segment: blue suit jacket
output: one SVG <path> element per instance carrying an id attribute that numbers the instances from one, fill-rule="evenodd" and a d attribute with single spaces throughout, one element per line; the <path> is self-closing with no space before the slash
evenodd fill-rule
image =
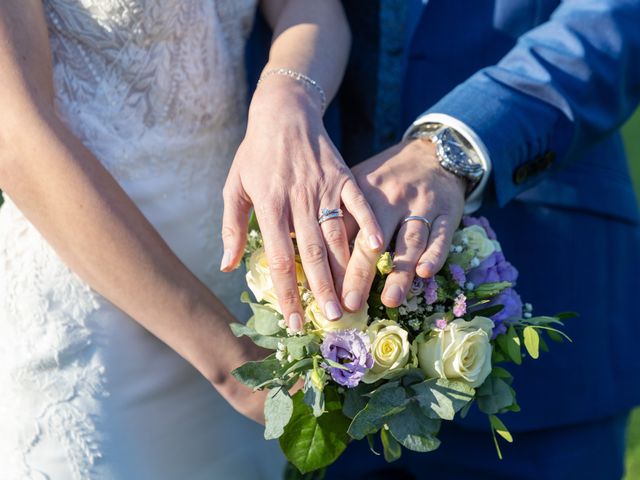
<path id="1" fill-rule="evenodd" d="M 382 14 L 379 1 L 344 0 L 353 33 L 353 51 L 341 93 L 326 121 L 348 162 L 361 161 L 383 147 L 398 142 L 407 126 L 424 111 L 444 113 L 462 120 L 480 136 L 490 152 L 494 171 L 482 212 L 494 225 L 507 256 L 521 272 L 517 290 L 538 312 L 548 314 L 570 309 L 581 313 L 581 318 L 569 321 L 568 330 L 575 343 L 552 346 L 552 352 L 513 370 L 522 413 L 505 415 L 505 422 L 514 430 L 529 430 L 609 416 L 640 403 L 640 317 L 636 298 L 640 291 L 640 219 L 618 128 L 630 116 L 640 100 L 640 3 L 636 0 L 431 0 L 423 7 L 404 53 L 397 36 L 384 37 L 385 27 L 398 20 Z M 486 418 L 472 414 L 463 423 L 471 428 L 486 426 Z M 380 102 L 388 104 L 380 116 Z M 395 77 L 400 88 L 391 88 Z"/>

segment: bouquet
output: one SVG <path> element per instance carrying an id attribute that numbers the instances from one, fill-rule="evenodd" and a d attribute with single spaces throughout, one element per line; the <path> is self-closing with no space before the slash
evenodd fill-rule
<path id="1" fill-rule="evenodd" d="M 252 302 L 246 291 L 241 298 L 250 305 L 253 315 L 247 324 L 232 324 L 235 335 L 248 337 L 256 344 L 273 352 L 264 359 L 244 364 L 232 373 L 239 381 L 255 389 L 269 389 L 265 407 L 265 439 L 278 439 L 285 456 L 303 474 L 321 469 L 336 461 L 351 440 L 368 439 L 373 451 L 375 437 L 379 435 L 385 460 L 392 461 L 399 458 L 403 448 L 419 452 L 429 452 L 439 447 L 438 432 L 442 421 L 451 421 L 457 415 L 464 417 L 474 402 L 487 417 L 498 454 L 501 459 L 498 436 L 511 443 L 512 436 L 497 414 L 519 411 L 511 375 L 505 366 L 511 363 L 519 365 L 525 356 L 535 359 L 548 348 L 545 338 L 557 341 L 569 338 L 560 330 L 563 319 L 575 315 L 568 313 L 551 316 L 533 316 L 531 304 L 523 303 L 515 289 L 518 272 L 505 258 L 494 232 L 485 218 L 465 217 L 455 235 L 445 266 L 434 278 L 416 278 L 403 304 L 396 308 L 385 308 L 380 299 L 386 276 L 394 269 L 391 253 L 383 253 L 377 264 L 377 273 L 365 309 L 355 313 L 346 313 L 338 321 L 328 321 L 310 291 L 299 258 L 296 264 L 297 279 L 305 314 L 304 328 L 298 332 L 288 330 L 280 312 L 260 234 L 254 224 L 248 235 L 246 281 L 256 300 Z"/>

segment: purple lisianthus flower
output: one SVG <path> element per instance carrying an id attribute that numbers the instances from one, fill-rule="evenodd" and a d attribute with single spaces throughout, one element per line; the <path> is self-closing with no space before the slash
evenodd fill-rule
<path id="1" fill-rule="evenodd" d="M 453 309 L 453 313 L 455 317 L 462 317 L 466 313 L 467 309 L 466 300 L 466 296 L 462 294 L 459 294 L 454 301 Z"/>
<path id="2" fill-rule="evenodd" d="M 515 321 L 522 318 L 523 311 L 522 313 L 523 305 L 520 296 L 513 288 L 507 288 L 491 300 L 491 302 L 481 307 L 484 308 L 496 305 L 502 305 L 504 308 L 499 312 L 490 317 L 494 322 L 493 337 L 506 332 L 507 327 L 510 321 Z"/>
<path id="3" fill-rule="evenodd" d="M 491 240 L 496 240 L 497 238 L 495 232 L 490 225 L 489 221 L 485 217 L 481 217 L 463 216 L 462 222 L 464 227 L 468 227 L 473 225 L 477 225 L 482 227 L 486 231 L 487 237 Z"/>
<path id="4" fill-rule="evenodd" d="M 328 331 L 321 345 L 321 352 L 324 358 L 334 361 L 343 365 L 346 369 L 325 365 L 333 380 L 340 385 L 350 388 L 357 386 L 368 369 L 372 368 L 374 362 L 371 353 L 371 344 L 368 335 L 356 329 Z"/>
<path id="5" fill-rule="evenodd" d="M 424 295 L 427 305 L 431 305 L 437 301 L 437 294 L 438 286 L 437 282 L 434 277 L 432 277 L 424 281 Z"/>
<path id="6" fill-rule="evenodd" d="M 518 276 L 518 272 L 512 264 L 505 259 L 504 254 L 500 251 L 495 251 L 485 259 L 476 267 L 467 272 L 466 276 L 468 281 L 472 282 L 476 286 L 486 283 L 499 282 L 508 282 L 515 284 Z"/>
<path id="7" fill-rule="evenodd" d="M 452 277 L 458 286 L 463 287 L 467 281 L 464 270 L 460 265 L 456 264 L 450 264 L 448 267 Z"/>

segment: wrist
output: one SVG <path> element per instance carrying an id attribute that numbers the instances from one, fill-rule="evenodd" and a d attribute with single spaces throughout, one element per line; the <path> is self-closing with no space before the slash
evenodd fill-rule
<path id="1" fill-rule="evenodd" d="M 435 144 L 427 138 L 420 137 L 416 138 L 409 138 L 403 141 L 408 147 L 418 162 L 429 165 L 430 168 L 437 170 L 442 177 L 447 179 L 458 186 L 463 195 L 466 193 L 470 185 L 467 179 L 454 174 L 451 171 L 444 169 L 437 155 L 437 148 Z"/>

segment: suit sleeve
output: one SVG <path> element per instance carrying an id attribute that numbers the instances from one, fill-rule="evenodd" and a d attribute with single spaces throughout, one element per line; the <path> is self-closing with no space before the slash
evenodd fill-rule
<path id="1" fill-rule="evenodd" d="M 493 165 L 493 179 L 499 204 L 504 205 L 521 192 L 533 186 L 542 179 L 555 159 L 554 168 L 562 168 L 579 158 L 581 153 L 619 128 L 633 112 L 640 99 L 640 0 L 564 0 L 548 21 L 520 37 L 515 47 L 496 65 L 481 70 L 453 90 L 426 112 L 449 115 L 469 126 L 482 140 L 488 151 Z"/>

